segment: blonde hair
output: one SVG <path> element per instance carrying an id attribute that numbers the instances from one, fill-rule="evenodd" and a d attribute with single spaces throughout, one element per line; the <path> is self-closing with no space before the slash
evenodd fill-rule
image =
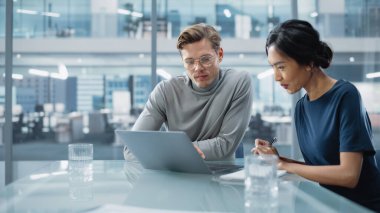
<path id="1" fill-rule="evenodd" d="M 200 24 L 196 24 L 186 28 L 181 32 L 178 38 L 177 43 L 177 48 L 178 50 L 182 50 L 184 45 L 185 45 L 200 41 L 203 39 L 207 39 L 211 43 L 212 47 L 215 51 L 218 51 L 220 47 L 221 38 L 219 34 L 215 29 L 215 28 L 209 25 L 202 23 Z"/>

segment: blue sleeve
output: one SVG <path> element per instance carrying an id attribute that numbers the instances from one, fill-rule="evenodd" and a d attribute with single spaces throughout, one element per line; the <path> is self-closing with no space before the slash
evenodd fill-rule
<path id="1" fill-rule="evenodd" d="M 340 145 L 340 152 L 362 152 L 367 155 L 374 155 L 375 153 L 372 143 L 372 130 L 370 121 L 368 115 L 364 106 L 362 102 L 360 94 L 356 88 L 353 85 L 343 94 L 339 111 L 340 133 L 339 137 Z"/>

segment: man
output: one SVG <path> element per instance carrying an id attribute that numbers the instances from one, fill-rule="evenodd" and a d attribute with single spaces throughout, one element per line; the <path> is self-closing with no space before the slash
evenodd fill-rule
<path id="1" fill-rule="evenodd" d="M 187 75 L 160 82 L 151 93 L 144 109 L 131 130 L 159 130 L 164 122 L 169 131 L 184 131 L 191 139 L 195 148 L 205 160 L 215 160 L 234 159 L 234 153 L 243 136 L 249 120 L 252 101 L 251 82 L 249 74 L 245 72 L 239 72 L 228 69 L 220 69 L 219 65 L 223 58 L 223 50 L 220 46 L 221 37 L 213 27 L 203 24 L 199 24 L 188 27 L 180 35 L 177 44 Z M 126 148 L 123 156 L 128 159 L 129 154 Z"/>

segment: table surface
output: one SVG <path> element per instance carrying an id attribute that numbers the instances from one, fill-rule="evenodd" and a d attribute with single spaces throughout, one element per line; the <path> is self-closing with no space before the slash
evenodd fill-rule
<path id="1" fill-rule="evenodd" d="M 70 179 L 68 171 L 68 161 L 53 161 L 49 163 L 44 162 L 42 167 L 31 174 L 16 181 L 0 190 L 0 212 L 82 212 L 91 211 L 95 212 L 108 211 L 121 212 L 129 210 L 129 212 L 239 212 L 245 212 L 244 205 L 244 182 L 220 182 L 217 175 L 210 175 L 190 174 L 162 171 L 144 170 L 139 163 L 120 160 L 113 161 L 105 160 L 93 160 L 92 165 L 92 181 L 75 185 Z M 308 181 L 292 174 L 287 174 L 279 178 L 279 190 L 278 205 L 274 212 L 368 212 L 364 208 L 324 188 L 313 182 Z M 26 165 L 32 162 L 17 162 Z M 76 193 L 75 200 L 71 194 Z M 237 165 L 243 162 L 236 161 Z"/>

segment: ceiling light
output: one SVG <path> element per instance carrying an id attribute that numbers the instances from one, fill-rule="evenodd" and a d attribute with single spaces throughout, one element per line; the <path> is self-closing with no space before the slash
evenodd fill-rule
<path id="1" fill-rule="evenodd" d="M 23 75 L 22 74 L 18 74 L 14 73 L 13 75 L 12 73 L 12 78 L 16 80 L 22 80 L 23 79 Z"/>
<path id="2" fill-rule="evenodd" d="M 274 73 L 273 69 L 269 69 L 265 71 L 258 74 L 257 77 L 258 79 L 262 79 L 270 76 L 274 74 Z"/>
<path id="3" fill-rule="evenodd" d="M 60 17 L 60 13 L 50 12 L 41 12 L 41 15 L 51 17 L 56 17 L 56 18 Z"/>
<path id="4" fill-rule="evenodd" d="M 132 16 L 140 18 L 143 17 L 143 14 L 139 12 L 133 11 L 131 14 Z"/>
<path id="5" fill-rule="evenodd" d="M 130 15 L 131 13 L 131 11 L 124 9 L 117 9 L 117 13 L 119 14 L 126 15 Z"/>
<path id="6" fill-rule="evenodd" d="M 310 13 L 310 17 L 314 18 L 318 16 L 319 14 L 315 11 Z"/>
<path id="7" fill-rule="evenodd" d="M 29 10 L 21 9 L 17 9 L 16 12 L 19 13 L 32 15 L 36 15 L 39 13 L 37 11 Z"/>
<path id="8" fill-rule="evenodd" d="M 231 11 L 228 9 L 224 9 L 224 11 L 223 12 L 226 17 L 229 18 L 232 16 Z"/>
<path id="9" fill-rule="evenodd" d="M 18 80 L 22 80 L 23 79 L 23 75 L 21 74 L 13 73 L 12 76 L 13 79 Z M 5 72 L 3 75 L 4 79 L 5 77 Z"/>
<path id="10" fill-rule="evenodd" d="M 28 70 L 29 74 L 35 75 L 43 77 L 47 77 L 49 76 L 49 72 L 47 71 L 35 69 L 30 69 Z"/>
<path id="11" fill-rule="evenodd" d="M 374 73 L 370 73 L 366 74 L 366 78 L 376 78 L 380 77 L 380 72 L 372 72 Z"/>

